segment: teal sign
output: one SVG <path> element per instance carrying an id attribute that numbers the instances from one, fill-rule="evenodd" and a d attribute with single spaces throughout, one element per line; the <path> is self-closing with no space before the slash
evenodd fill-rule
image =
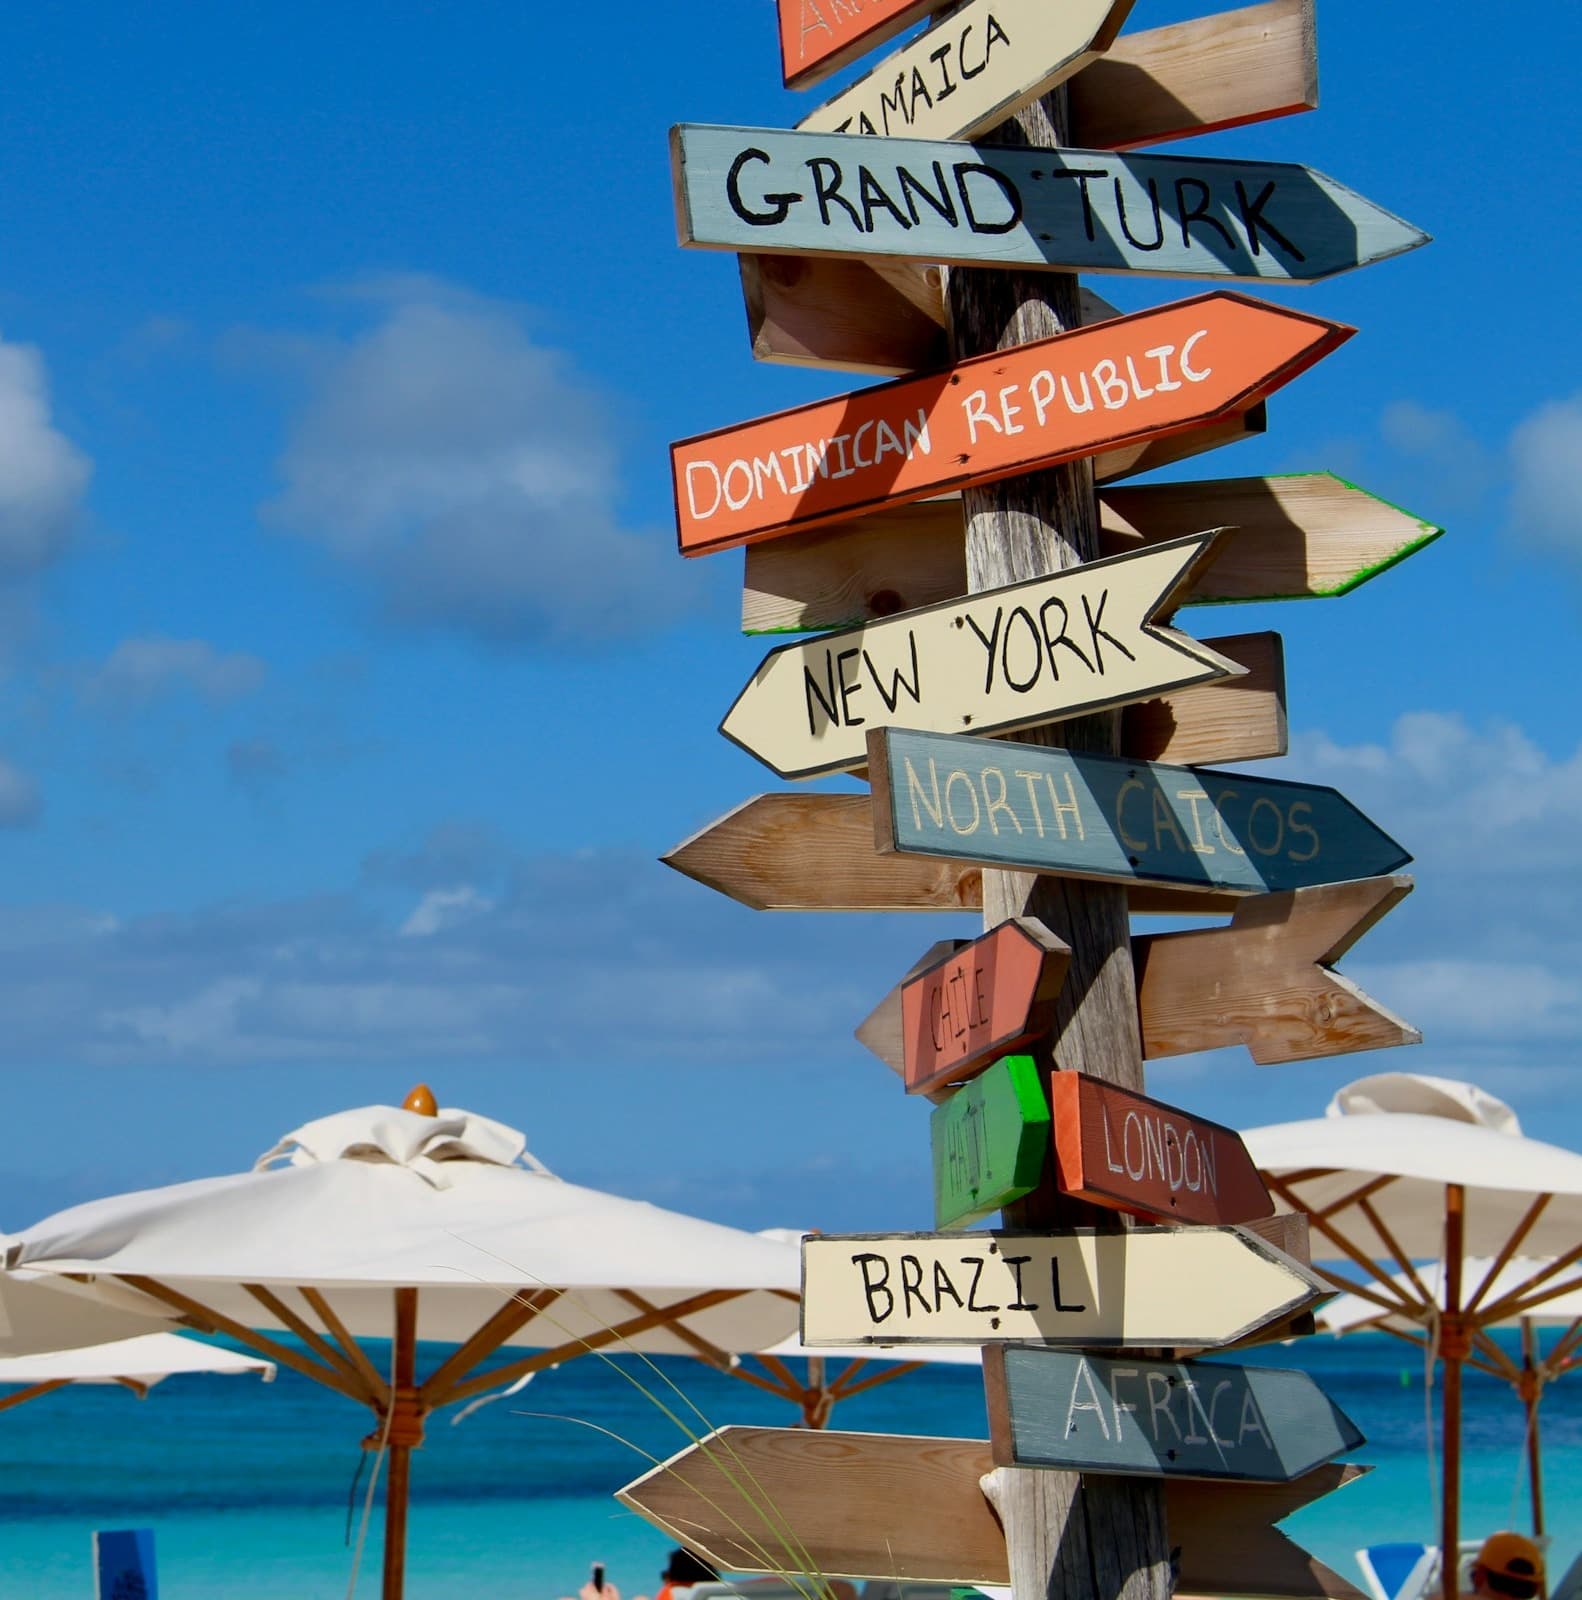
<path id="1" fill-rule="evenodd" d="M 1029 1056 L 1008 1056 L 994 1063 L 935 1109 L 930 1118 L 936 1225 L 941 1230 L 967 1227 L 1031 1192 L 1037 1185 L 1051 1150 L 1051 1114 L 1036 1062 Z"/>

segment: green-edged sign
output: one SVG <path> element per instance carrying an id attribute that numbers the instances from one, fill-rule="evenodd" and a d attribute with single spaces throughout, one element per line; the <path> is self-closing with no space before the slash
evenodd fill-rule
<path id="1" fill-rule="evenodd" d="M 1038 1183 L 1051 1146 L 1051 1114 L 1035 1060 L 1025 1055 L 1002 1058 L 935 1109 L 930 1119 L 936 1224 L 939 1229 L 963 1228 L 990 1215 L 1032 1191 Z"/>

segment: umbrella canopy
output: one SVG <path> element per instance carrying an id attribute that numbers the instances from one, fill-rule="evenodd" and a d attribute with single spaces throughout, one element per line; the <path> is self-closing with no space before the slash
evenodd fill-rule
<path id="1" fill-rule="evenodd" d="M 1361 1274 L 1323 1273 L 1339 1289 L 1351 1291 L 1384 1314 L 1435 1327 L 1435 1350 L 1443 1368 L 1444 1484 L 1441 1549 L 1456 1550 L 1459 1536 L 1461 1367 L 1488 1338 L 1484 1331 L 1582 1286 L 1582 1155 L 1524 1137 L 1512 1108 L 1470 1084 L 1413 1074 L 1386 1073 L 1356 1081 L 1337 1093 L 1323 1118 L 1250 1130 L 1242 1137 L 1272 1191 L 1294 1209 L 1308 1212 L 1312 1229 Z M 1430 1291 L 1416 1263 L 1428 1257 L 1443 1262 L 1442 1294 Z M 1519 1253 L 1540 1258 L 1523 1277 L 1507 1274 Z M 1446 1597 L 1455 1596 L 1455 1564 L 1445 1563 Z M 1467 1264 L 1475 1255 L 1490 1258 L 1479 1276 Z"/>
<path id="2" fill-rule="evenodd" d="M 378 1106 L 340 1113 L 295 1130 L 262 1156 L 253 1171 L 98 1201 L 57 1214 L 13 1237 L 5 1267 L 55 1275 L 72 1292 L 129 1312 L 142 1310 L 222 1333 L 372 1408 L 378 1423 L 368 1443 L 389 1453 L 384 1594 L 390 1600 L 403 1594 L 408 1461 L 429 1412 L 531 1372 L 604 1347 L 713 1357 L 767 1347 L 796 1327 L 800 1256 L 796 1247 L 560 1181 L 527 1154 L 521 1132 L 463 1110 L 438 1110 L 424 1088 L 401 1108 Z M 414 1365 L 419 1338 L 457 1346 L 419 1383 Z M 390 1378 L 379 1373 L 358 1341 L 369 1336 L 393 1340 Z M 536 1352 L 480 1375 L 478 1364 L 503 1345 Z M 281 1329 L 299 1336 L 307 1352 L 268 1337 Z"/>
<path id="3" fill-rule="evenodd" d="M 256 1374 L 265 1382 L 273 1381 L 277 1368 L 271 1362 L 176 1334 L 154 1333 L 69 1350 L 0 1359 L 0 1385 L 22 1385 L 22 1389 L 0 1396 L 0 1410 L 5 1410 L 69 1384 L 117 1385 L 129 1388 L 141 1397 L 157 1384 L 172 1376 L 199 1374 L 233 1375 Z"/>
<path id="4" fill-rule="evenodd" d="M 56 1352 L 144 1335 L 161 1324 L 173 1325 L 173 1319 L 162 1317 L 152 1322 L 149 1310 L 126 1311 L 83 1299 L 50 1274 L 17 1272 L 0 1274 L 0 1356 Z M 16 1239 L 0 1233 L 0 1261 L 5 1260 Z"/>

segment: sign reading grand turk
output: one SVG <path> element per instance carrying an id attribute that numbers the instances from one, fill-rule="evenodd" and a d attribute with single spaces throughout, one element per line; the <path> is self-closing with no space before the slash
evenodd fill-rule
<path id="1" fill-rule="evenodd" d="M 680 241 L 687 246 L 757 252 L 883 256 L 959 265 L 1309 282 L 1408 251 L 1429 241 L 1425 233 L 1327 177 L 1305 166 L 1071 149 L 1026 149 L 841 134 L 681 124 L 670 133 Z"/>
<path id="2" fill-rule="evenodd" d="M 1365 1442 L 1360 1431 L 1305 1372 L 1200 1362 L 1121 1361 L 1050 1349 L 988 1347 L 983 1357 L 993 1453 L 997 1464 L 1123 1474 L 1289 1482 Z"/>
<path id="3" fill-rule="evenodd" d="M 1268 1324 L 1301 1314 L 1333 1292 L 1309 1269 L 1245 1229 L 1184 1227 L 1110 1233 L 1076 1230 L 1056 1235 L 1014 1233 L 812 1236 L 803 1238 L 802 1341 L 809 1346 L 862 1344 L 1040 1342 L 1076 1348 L 1161 1346 L 1220 1347 L 1249 1336 Z"/>
<path id="4" fill-rule="evenodd" d="M 866 730 L 892 721 L 913 728 L 984 734 L 1012 731 L 1242 673 L 1240 664 L 1149 618 L 1173 607 L 1198 567 L 1211 558 L 1216 529 L 1178 541 L 771 650 L 722 721 L 719 731 L 784 777 L 805 778 L 861 767 L 867 762 Z"/>
<path id="5" fill-rule="evenodd" d="M 1334 789 L 1198 768 L 1177 767 L 1042 747 L 888 728 L 874 731 L 868 745 L 877 848 L 1080 878 L 1188 884 L 1244 893 L 1290 889 L 1392 873 L 1412 857 Z"/>
<path id="6" fill-rule="evenodd" d="M 777 0 L 783 80 L 787 87 L 805 89 L 942 7 L 948 0 Z"/>
<path id="7" fill-rule="evenodd" d="M 872 71 L 797 124 L 799 131 L 902 135 L 921 139 L 956 140 L 987 132 L 1020 107 L 1048 92 L 1095 60 L 1109 47 L 1130 11 L 1134 0 L 1063 0 L 1057 7 L 1046 0 L 967 0 L 935 26 L 874 67 Z"/>
<path id="8" fill-rule="evenodd" d="M 961 362 L 949 371 L 883 384 L 678 442 L 671 448 L 679 546 L 683 555 L 699 555 L 847 517 L 871 508 L 915 500 L 1194 428 L 1248 408 L 1341 345 L 1354 329 L 1224 290 Z"/>
<path id="9" fill-rule="evenodd" d="M 1050 1080 L 1057 1182 L 1062 1193 L 1115 1208 L 1195 1224 L 1237 1224 L 1273 1215 L 1275 1207 L 1239 1135 L 1232 1129 L 1185 1114 L 1168 1105 L 1077 1072 L 1055 1072 Z"/>

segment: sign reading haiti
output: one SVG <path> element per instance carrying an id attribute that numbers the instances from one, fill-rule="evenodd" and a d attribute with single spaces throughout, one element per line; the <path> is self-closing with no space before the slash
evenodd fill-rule
<path id="1" fill-rule="evenodd" d="M 1023 149 L 841 134 L 681 124 L 670 134 L 679 230 L 683 245 L 741 251 L 902 258 L 971 266 L 1020 266 L 1053 270 L 1309 282 L 1408 251 L 1429 241 L 1425 233 L 1320 173 L 1305 166 L 1072 149 Z"/>
<path id="2" fill-rule="evenodd" d="M 1050 1152 L 1050 1113 L 1036 1062 L 1030 1056 L 1009 1056 L 1000 1060 L 937 1107 L 930 1117 L 930 1129 L 936 1228 L 965 1228 L 1029 1194 L 1037 1186 Z"/>
<path id="3" fill-rule="evenodd" d="M 1149 697 L 1160 692 L 1243 673 L 1241 665 L 1148 618 L 1172 607 L 1198 566 L 1210 559 L 1217 529 L 1180 540 L 780 648 L 770 652 L 722 721 L 719 731 L 784 777 L 805 778 L 861 767 L 867 762 L 865 730 L 888 722 L 940 731 L 1007 732 Z"/>
<path id="4" fill-rule="evenodd" d="M 1066 0 L 1054 7 L 1045 0 L 969 0 L 798 124 L 799 131 L 847 132 L 943 140 L 971 138 L 990 129 L 1096 60 L 1115 38 L 1134 0 Z"/>
<path id="5" fill-rule="evenodd" d="M 1040 1342 L 1078 1348 L 1177 1345 L 1211 1348 L 1236 1342 L 1266 1325 L 1306 1311 L 1332 1292 L 1311 1270 L 1244 1229 L 1183 1227 L 1109 1233 L 1075 1230 L 1054 1236 L 1022 1233 L 814 1236 L 803 1238 L 802 1342 L 810 1346 L 860 1344 Z"/>
<path id="6" fill-rule="evenodd" d="M 1219 291 L 965 361 L 945 372 L 887 383 L 681 441 L 671 447 L 680 552 L 694 556 L 836 520 L 870 508 L 907 502 L 1179 432 L 1246 410 L 1338 347 L 1356 330 L 1228 291 Z"/>
<path id="7" fill-rule="evenodd" d="M 1009 1348 L 985 1350 L 985 1381 L 994 1457 L 997 1464 L 1136 1475 L 1289 1482 L 1365 1442 L 1360 1431 L 1305 1372 L 1202 1362 L 1119 1361 L 1060 1350 Z"/>
<path id="8" fill-rule="evenodd" d="M 868 745 L 877 849 L 931 855 L 1070 877 L 1195 885 L 1237 892 L 1291 889 L 1391 873 L 1411 856 L 1334 789 L 1215 771 L 891 728 L 875 730 Z"/>

